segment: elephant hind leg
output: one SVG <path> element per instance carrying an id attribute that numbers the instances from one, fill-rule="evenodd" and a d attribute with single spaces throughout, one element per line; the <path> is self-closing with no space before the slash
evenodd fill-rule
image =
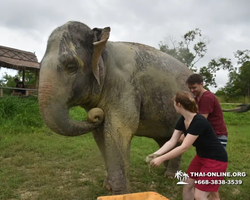
<path id="1" fill-rule="evenodd" d="M 166 172 L 165 170 L 164 177 L 167 178 L 174 178 L 176 172 L 180 170 L 180 167 L 182 155 L 181 155 L 177 157 L 168 161 L 168 163 L 166 167 Z"/>

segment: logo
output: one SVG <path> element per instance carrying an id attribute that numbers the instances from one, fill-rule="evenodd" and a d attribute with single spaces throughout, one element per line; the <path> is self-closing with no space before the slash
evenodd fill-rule
<path id="1" fill-rule="evenodd" d="M 180 170 L 175 173 L 175 177 L 173 178 L 176 178 L 180 181 L 176 183 L 179 185 L 181 185 L 190 184 L 183 181 L 186 181 L 189 177 L 189 175 L 184 172 L 181 171 L 183 170 Z"/>

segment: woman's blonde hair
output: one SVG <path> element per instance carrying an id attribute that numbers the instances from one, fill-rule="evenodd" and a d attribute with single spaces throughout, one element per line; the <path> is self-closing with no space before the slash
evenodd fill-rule
<path id="1" fill-rule="evenodd" d="M 177 92 L 174 98 L 174 99 L 176 103 L 180 103 L 185 109 L 193 113 L 198 113 L 198 107 L 195 101 L 192 97 L 190 93 L 185 91 L 181 91 Z"/>

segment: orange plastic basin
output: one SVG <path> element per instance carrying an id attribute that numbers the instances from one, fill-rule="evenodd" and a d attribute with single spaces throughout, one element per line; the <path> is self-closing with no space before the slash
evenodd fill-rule
<path id="1" fill-rule="evenodd" d="M 107 196 L 102 196 L 97 198 L 97 200 L 169 200 L 169 199 L 155 192 L 143 192 L 139 193 L 134 193 L 121 195 Z"/>

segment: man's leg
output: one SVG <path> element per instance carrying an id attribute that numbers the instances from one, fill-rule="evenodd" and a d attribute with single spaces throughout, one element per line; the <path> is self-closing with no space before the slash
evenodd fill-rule
<path id="1" fill-rule="evenodd" d="M 183 190 L 183 200 L 194 200 L 194 185 L 195 185 L 194 183 L 195 179 L 189 178 L 184 182 L 186 182 L 189 184 L 184 185 Z"/>
<path id="2" fill-rule="evenodd" d="M 208 196 L 210 192 L 203 191 L 196 188 L 195 189 L 194 196 L 195 198 L 193 199 L 198 200 L 208 200 Z"/>

